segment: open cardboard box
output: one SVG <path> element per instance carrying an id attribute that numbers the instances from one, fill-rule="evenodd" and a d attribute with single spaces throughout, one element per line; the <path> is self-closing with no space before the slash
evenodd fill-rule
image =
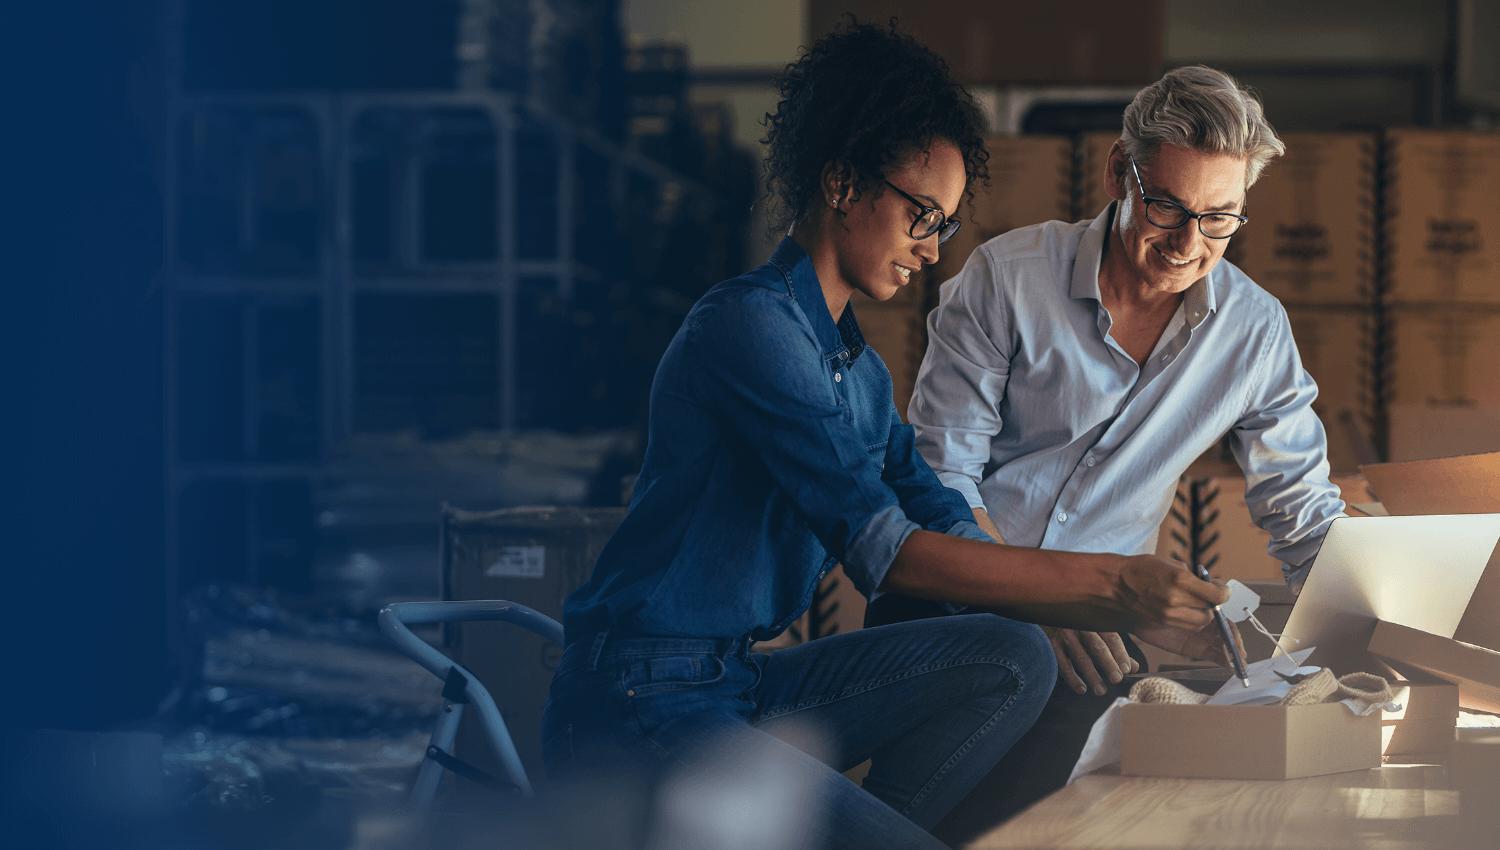
<path id="1" fill-rule="evenodd" d="M 1458 684 L 1461 704 L 1479 710 L 1500 711 L 1500 570 L 1493 555 L 1500 532 L 1500 454 L 1368 467 L 1362 470 L 1391 516 L 1337 519 L 1287 623 L 1283 649 L 1317 647 L 1309 663 L 1327 666 L 1341 674 L 1361 670 L 1394 676 L 1389 661 L 1419 677 L 1425 672 Z M 1440 751 L 1452 745 L 1456 708 L 1451 704 L 1452 692 L 1420 686 L 1405 689 L 1409 706 L 1400 716 L 1355 716 L 1339 703 L 1296 707 L 1132 705 L 1122 707 L 1122 774 L 1257 779 L 1293 778 L 1380 766 L 1383 748 L 1395 754 Z"/>
<path id="2" fill-rule="evenodd" d="M 1382 722 L 1379 712 L 1357 717 L 1341 703 L 1292 706 L 1264 705 L 1185 705 L 1132 703 L 1121 708 L 1122 775 L 1238 779 L 1291 779 L 1381 766 Z"/>
<path id="3" fill-rule="evenodd" d="M 1379 621 L 1368 644 L 1370 652 L 1385 660 L 1399 671 L 1414 671 L 1413 675 L 1427 674 L 1458 685 L 1460 706 L 1500 714 L 1500 652 L 1394 623 Z"/>
<path id="4" fill-rule="evenodd" d="M 1453 744 L 1459 710 L 1459 687 L 1451 682 L 1406 681 L 1393 683 L 1394 701 L 1402 707 L 1396 711 L 1382 711 L 1382 752 L 1386 757 L 1419 755 L 1431 757 L 1445 754 Z"/>

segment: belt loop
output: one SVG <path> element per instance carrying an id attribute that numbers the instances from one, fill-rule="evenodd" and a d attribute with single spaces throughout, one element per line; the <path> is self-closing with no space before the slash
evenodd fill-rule
<path id="1" fill-rule="evenodd" d="M 594 644 L 589 657 L 589 668 L 591 672 L 597 672 L 599 658 L 605 645 L 610 629 L 606 628 L 597 634 Z"/>

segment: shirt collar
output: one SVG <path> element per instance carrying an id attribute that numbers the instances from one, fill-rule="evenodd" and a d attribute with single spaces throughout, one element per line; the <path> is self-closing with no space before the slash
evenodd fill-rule
<path id="1" fill-rule="evenodd" d="M 1102 296 L 1098 281 L 1099 271 L 1106 239 L 1108 238 L 1118 202 L 1112 201 L 1090 224 L 1081 239 L 1075 259 L 1069 293 L 1072 299 L 1090 298 L 1102 302 Z M 1217 264 L 1210 274 L 1195 282 L 1184 292 L 1183 307 L 1188 324 L 1195 328 L 1206 316 L 1217 309 L 1217 299 L 1212 280 L 1220 270 Z"/>
<path id="2" fill-rule="evenodd" d="M 847 350 L 850 365 L 864 352 L 866 346 L 851 304 L 836 324 L 827 307 L 827 302 L 809 255 L 792 237 L 784 237 L 769 261 L 781 271 L 787 280 L 789 294 L 798 304 L 809 321 L 825 355 L 834 355 Z"/>

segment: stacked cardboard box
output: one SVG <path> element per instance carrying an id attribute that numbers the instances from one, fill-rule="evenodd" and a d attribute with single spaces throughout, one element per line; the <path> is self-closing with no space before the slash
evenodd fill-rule
<path id="1" fill-rule="evenodd" d="M 1456 685 L 1445 682 L 1404 682 L 1395 683 L 1393 701 L 1402 707 L 1397 711 L 1382 711 L 1382 752 L 1388 762 L 1442 763 L 1452 746 L 1459 712 L 1459 690 Z"/>
<path id="2" fill-rule="evenodd" d="M 974 198 L 961 203 L 957 217 L 964 223 L 959 232 L 939 250 L 939 261 L 920 272 L 889 301 L 880 304 L 858 293 L 851 299 L 867 343 L 881 354 L 891 372 L 897 409 L 905 419 L 917 373 L 926 348 L 925 316 L 936 303 L 938 286 L 958 273 L 977 245 L 1013 228 L 1068 217 L 1071 209 L 1072 175 L 1070 141 L 1062 137 L 995 137 L 988 140 L 990 185 L 974 184 Z"/>
<path id="3" fill-rule="evenodd" d="M 988 153 L 989 185 L 975 184 L 973 200 L 961 206 L 959 216 L 964 223 L 961 229 L 942 249 L 939 261 L 929 271 L 932 282 L 939 284 L 957 274 L 977 245 L 1012 229 L 1053 220 L 1065 220 L 1071 217 L 1073 184 L 1072 143 L 1068 138 L 1043 136 L 993 137 L 986 140 Z"/>
<path id="4" fill-rule="evenodd" d="M 923 311 L 912 302 L 892 303 L 879 303 L 863 297 L 850 302 L 867 345 L 879 354 L 891 375 L 895 403 L 900 416 L 905 420 L 926 345 Z"/>
<path id="5" fill-rule="evenodd" d="M 1248 210 L 1250 221 L 1232 240 L 1226 256 L 1267 291 L 1279 298 L 1287 309 L 1303 364 L 1320 388 L 1315 408 L 1327 432 L 1330 464 L 1337 475 L 1355 472 L 1371 436 L 1375 401 L 1370 391 L 1377 365 L 1373 309 L 1375 290 L 1376 137 L 1358 133 L 1285 133 L 1286 154 L 1268 166 L 1250 192 Z"/>
<path id="6" fill-rule="evenodd" d="M 1389 324 L 1393 350 L 1394 388 L 1390 401 L 1390 457 L 1396 461 L 1500 449 L 1500 382 L 1493 365 L 1500 357 L 1500 226 L 1490 208 L 1500 188 L 1500 134 L 1467 131 L 1401 130 L 1388 133 L 1385 160 L 1386 189 L 1383 214 L 1388 273 Z"/>
<path id="7" fill-rule="evenodd" d="M 1112 200 L 1106 191 L 1105 169 L 1109 152 L 1114 143 L 1122 137 L 1119 131 L 1087 133 L 1079 138 L 1077 158 L 1079 163 L 1075 195 L 1077 202 L 1074 218 L 1079 219 L 1091 219 L 1097 216 Z"/>
<path id="8" fill-rule="evenodd" d="M 1248 223 L 1231 241 L 1238 255 L 1235 263 L 1261 286 L 1289 305 L 1368 306 L 1373 293 L 1375 216 L 1376 142 L 1374 135 L 1357 133 L 1284 133 L 1285 155 L 1269 165 L 1249 193 Z"/>
<path id="9" fill-rule="evenodd" d="M 445 507 L 440 541 L 443 597 L 454 600 L 500 599 L 521 604 L 560 621 L 564 597 L 588 580 L 600 552 L 627 512 L 624 508 L 530 507 L 484 512 L 473 512 Z M 527 631 L 503 623 L 464 623 L 450 629 L 445 641 L 451 656 L 474 673 L 495 698 L 528 775 L 543 776 L 540 752 L 540 717 L 562 649 Z M 459 757 L 494 775 L 503 775 L 472 715 L 465 717 L 454 749 Z"/>

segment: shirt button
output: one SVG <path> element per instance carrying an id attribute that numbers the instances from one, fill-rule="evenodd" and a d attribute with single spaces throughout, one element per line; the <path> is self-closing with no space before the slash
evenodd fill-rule
<path id="1" fill-rule="evenodd" d="M 1059 512 L 1056 516 L 1057 521 L 1060 523 L 1064 523 L 1068 520 L 1068 515 L 1064 512 Z"/>
<path id="2" fill-rule="evenodd" d="M 1163 354 L 1161 358 L 1161 362 L 1165 363 L 1169 362 L 1171 358 L 1170 355 Z"/>
<path id="3" fill-rule="evenodd" d="M 1092 457 L 1088 457 L 1086 461 L 1086 465 L 1091 468 L 1095 466 L 1097 462 L 1096 458 Z"/>
<path id="4" fill-rule="evenodd" d="M 840 372 L 836 372 L 834 378 L 836 383 L 841 382 L 842 377 Z"/>

